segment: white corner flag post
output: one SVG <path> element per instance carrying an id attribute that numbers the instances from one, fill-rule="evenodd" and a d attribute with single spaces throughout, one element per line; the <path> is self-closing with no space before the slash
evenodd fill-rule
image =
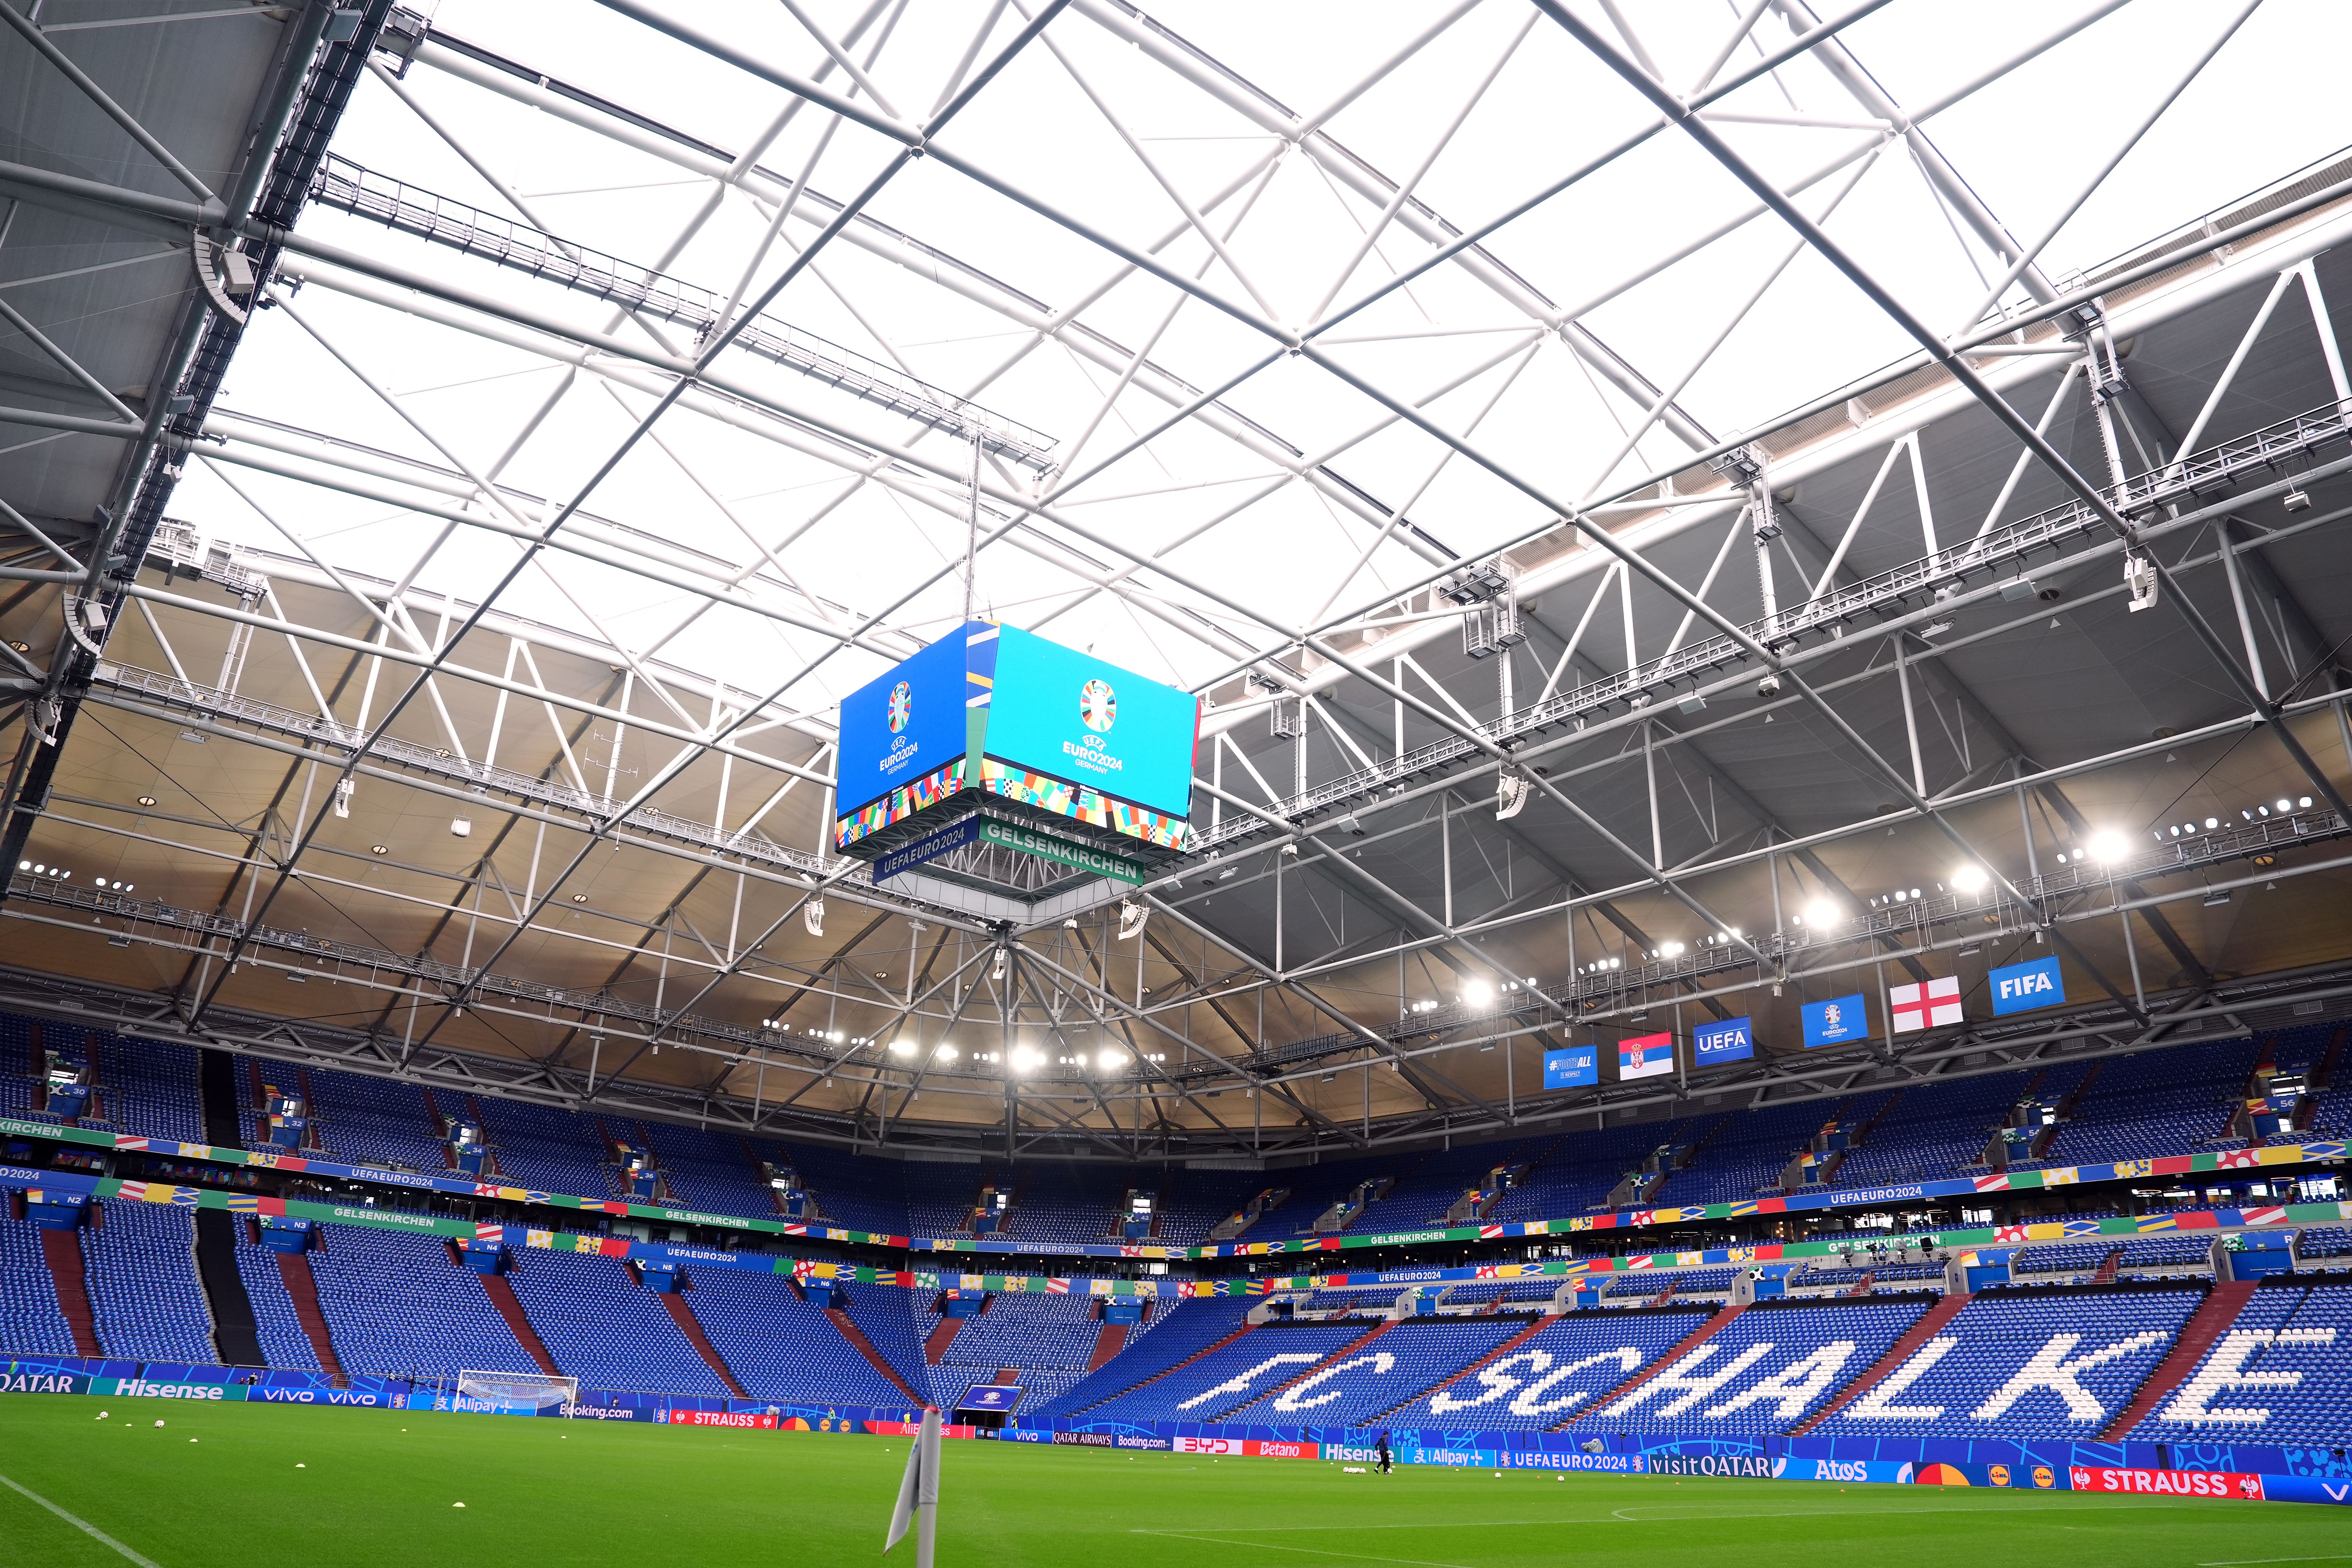
<path id="1" fill-rule="evenodd" d="M 886 1554 L 907 1534 L 911 1522 L 916 1531 L 916 1568 L 933 1568 L 941 1431 L 940 1411 L 927 1408 L 908 1461 L 883 1551 Z"/>

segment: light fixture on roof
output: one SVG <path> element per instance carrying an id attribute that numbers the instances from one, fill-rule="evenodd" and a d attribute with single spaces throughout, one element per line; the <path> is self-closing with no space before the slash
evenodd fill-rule
<path id="1" fill-rule="evenodd" d="M 2284 510 L 2291 513 L 2300 512 L 2308 510 L 2312 504 L 2311 500 L 2307 493 L 2299 488 L 2287 489 L 2280 498 Z"/>
<path id="2" fill-rule="evenodd" d="M 2102 830 L 2093 836 L 2088 847 L 2092 858 L 2103 863 L 2110 863 L 2122 859 L 2127 852 L 2126 842 L 2122 835 L 2112 830 Z"/>
<path id="3" fill-rule="evenodd" d="M 1465 1005 L 1475 1007 L 1489 1005 L 1492 1002 L 1495 994 L 1492 985 L 1483 979 L 1474 978 L 1465 983 L 1462 991 L 1462 998 Z"/>
<path id="4" fill-rule="evenodd" d="M 158 804 L 155 796 L 146 795 L 142 795 L 137 797 L 137 802 L 141 806 L 152 807 Z"/>
<path id="5" fill-rule="evenodd" d="M 383 844 L 374 844 L 370 847 L 370 853 L 378 856 L 383 856 L 388 854 L 389 847 Z"/>
<path id="6" fill-rule="evenodd" d="M 451 820 L 449 830 L 452 836 L 462 838 L 470 837 L 472 826 L 471 818 L 458 816 Z"/>
<path id="7" fill-rule="evenodd" d="M 824 907 L 823 899 L 813 899 L 804 905 L 803 910 L 804 927 L 809 935 L 821 937 L 824 933 Z"/>
<path id="8" fill-rule="evenodd" d="M 572 894 L 572 901 L 576 904 L 586 904 L 589 900 L 589 896 L 583 892 Z"/>
<path id="9" fill-rule="evenodd" d="M 2135 613 L 2152 607 L 2158 598 L 2158 580 L 2153 560 L 2144 555 L 2134 552 L 2126 555 L 2124 566 L 2124 581 L 2129 595 L 2128 611 Z"/>
<path id="10" fill-rule="evenodd" d="M 1840 911 L 1833 902 L 1826 899 L 1817 899 L 1808 903 L 1803 912 L 1806 924 L 1816 927 L 1827 927 L 1835 925 L 1841 918 Z"/>
<path id="11" fill-rule="evenodd" d="M 337 781 L 333 793 L 332 806 L 333 814 L 337 818 L 348 819 L 350 816 L 350 803 L 354 793 L 355 780 L 348 775 Z"/>
<path id="12" fill-rule="evenodd" d="M 1953 870 L 1949 878 L 1950 886 L 1957 891 L 1972 894 L 1979 890 L 1986 885 L 1989 879 L 1983 868 L 1973 863 L 1965 863 Z"/>

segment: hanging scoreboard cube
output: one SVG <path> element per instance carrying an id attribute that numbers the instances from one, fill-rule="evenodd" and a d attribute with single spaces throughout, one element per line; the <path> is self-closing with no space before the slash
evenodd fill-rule
<path id="1" fill-rule="evenodd" d="M 1024 914 L 1077 883 L 1138 883 L 1186 850 L 1200 703 L 1193 695 L 1019 629 L 975 620 L 850 694 L 841 704 L 835 849 L 873 863 L 876 881 L 912 872 L 1020 904 Z"/>

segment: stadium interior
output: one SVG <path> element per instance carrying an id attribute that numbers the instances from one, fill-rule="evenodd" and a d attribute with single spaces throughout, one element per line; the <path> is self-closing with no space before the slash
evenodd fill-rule
<path id="1" fill-rule="evenodd" d="M 1957 15 L 1916 0 L 1511 0 L 1144 10 L 1123 0 L 0 0 L 0 1391 L 908 1435 L 934 1409 L 958 1436 L 1111 1449 L 1540 1470 L 1872 1480 L 2315 1502 L 2352 1500 L 2352 379 L 2332 310 L 2352 308 L 2352 149 L 2323 66 L 2352 24 L 2316 1 L 2080 0 Z"/>

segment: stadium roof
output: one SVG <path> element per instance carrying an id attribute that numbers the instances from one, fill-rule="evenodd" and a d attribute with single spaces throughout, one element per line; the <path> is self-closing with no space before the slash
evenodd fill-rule
<path id="1" fill-rule="evenodd" d="M 4 1002 L 141 1032 L 588 1107 L 915 1151 L 1192 1158 L 1271 1157 L 1637 1111 L 1684 1092 L 1670 1079 L 1543 1091 L 1539 1050 L 1751 1016 L 1760 1057 L 1695 1077 L 1696 1095 L 1830 1096 L 1860 1075 L 1994 1071 L 2048 1053 L 2143 1049 L 2349 994 L 2342 940 L 2348 385 L 2327 310 L 2352 296 L 2328 6 L 1522 4 L 1134 7 L 1114 0 L 394 7 L 7 0 L 0 246 L 0 721 L 7 749 Z M 1097 882 L 1029 920 L 884 886 L 829 851 L 835 703 L 960 620 L 975 607 L 1203 696 L 1192 854 L 1136 893 Z M 1863 1048 L 1799 1049 L 1799 1003 L 1958 974 L 1977 1023 Z M 2074 1008 L 1989 1021 L 1984 968 L 2057 954 Z"/>

